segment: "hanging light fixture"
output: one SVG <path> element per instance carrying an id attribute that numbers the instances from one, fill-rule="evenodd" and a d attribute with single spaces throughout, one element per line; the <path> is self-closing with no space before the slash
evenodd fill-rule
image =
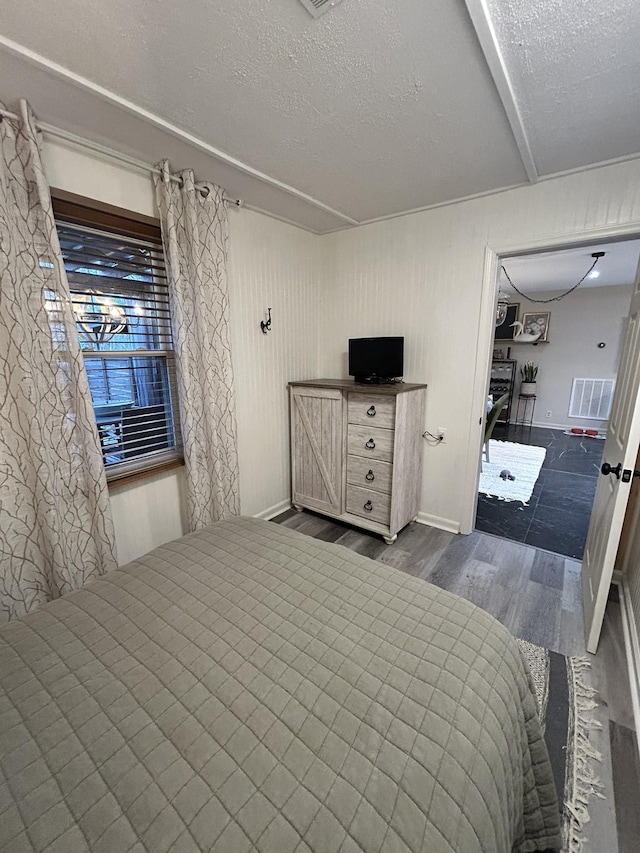
<path id="1" fill-rule="evenodd" d="M 116 334 L 128 333 L 127 315 L 124 308 L 96 291 L 89 291 L 82 294 L 73 294 L 72 299 L 74 312 L 79 335 L 82 341 L 93 344 L 100 344 L 110 342 Z"/>
<path id="2" fill-rule="evenodd" d="M 502 325 L 506 319 L 507 315 L 507 310 L 509 306 L 509 294 L 503 293 L 499 287 L 497 307 L 496 310 L 496 319 L 495 323 L 496 327 Z"/>
<path id="3" fill-rule="evenodd" d="M 503 264 L 501 269 L 512 288 L 522 297 L 533 303 L 540 304 L 548 304 L 552 302 L 559 301 L 576 290 L 587 278 L 595 278 L 599 276 L 599 271 L 594 271 L 598 262 L 607 254 L 603 251 L 590 253 L 593 261 L 590 267 L 577 283 L 559 295 L 546 299 L 537 299 L 524 293 L 514 284 Z"/>

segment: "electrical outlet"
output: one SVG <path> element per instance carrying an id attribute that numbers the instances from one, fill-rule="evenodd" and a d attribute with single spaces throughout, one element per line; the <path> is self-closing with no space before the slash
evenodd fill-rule
<path id="1" fill-rule="evenodd" d="M 436 433 L 436 434 L 440 439 L 440 443 L 444 445 L 447 441 L 446 434 L 447 436 L 447 429 L 445 428 L 438 427 Z"/>
<path id="2" fill-rule="evenodd" d="M 549 418 L 552 416 L 552 412 L 551 410 L 547 410 L 546 413 L 546 417 Z"/>

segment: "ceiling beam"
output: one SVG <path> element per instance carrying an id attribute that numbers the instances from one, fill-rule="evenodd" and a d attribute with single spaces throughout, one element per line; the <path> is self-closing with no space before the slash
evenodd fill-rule
<path id="1" fill-rule="evenodd" d="M 525 170 L 529 181 L 535 183 L 539 176 L 517 100 L 490 15 L 486 0 L 465 0 L 467 8 L 482 50 L 506 114 Z"/>

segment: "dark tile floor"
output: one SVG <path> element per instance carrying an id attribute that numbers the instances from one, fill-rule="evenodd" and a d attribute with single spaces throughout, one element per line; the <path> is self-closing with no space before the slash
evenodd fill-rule
<path id="1" fill-rule="evenodd" d="M 477 530 L 577 559 L 582 559 L 604 443 L 598 439 L 565 435 L 562 430 L 497 425 L 493 435 L 494 439 L 546 447 L 547 453 L 528 506 L 524 506 L 518 501 L 507 502 L 494 497 L 479 494 L 476 522 Z"/>

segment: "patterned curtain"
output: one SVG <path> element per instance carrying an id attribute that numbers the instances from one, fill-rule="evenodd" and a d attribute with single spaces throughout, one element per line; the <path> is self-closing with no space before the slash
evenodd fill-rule
<path id="1" fill-rule="evenodd" d="M 238 470 L 233 379 L 228 320 L 229 311 L 226 269 L 227 255 L 227 215 L 222 189 L 212 184 L 196 189 L 193 171 L 180 172 L 178 183 L 170 174 L 168 164 L 165 160 L 160 166 L 161 173 L 156 182 L 166 259 L 169 267 L 172 318 L 176 355 L 181 423 L 184 443 L 187 486 L 187 507 L 190 530 L 197 530 L 225 517 L 239 514 Z"/>
<path id="2" fill-rule="evenodd" d="M 59 597 L 116 566 L 114 541 L 105 475 L 84 365 L 79 343 L 33 117 L 26 102 L 21 102 L 21 120 L 0 120 L 0 622 L 25 614 L 48 600 Z"/>

